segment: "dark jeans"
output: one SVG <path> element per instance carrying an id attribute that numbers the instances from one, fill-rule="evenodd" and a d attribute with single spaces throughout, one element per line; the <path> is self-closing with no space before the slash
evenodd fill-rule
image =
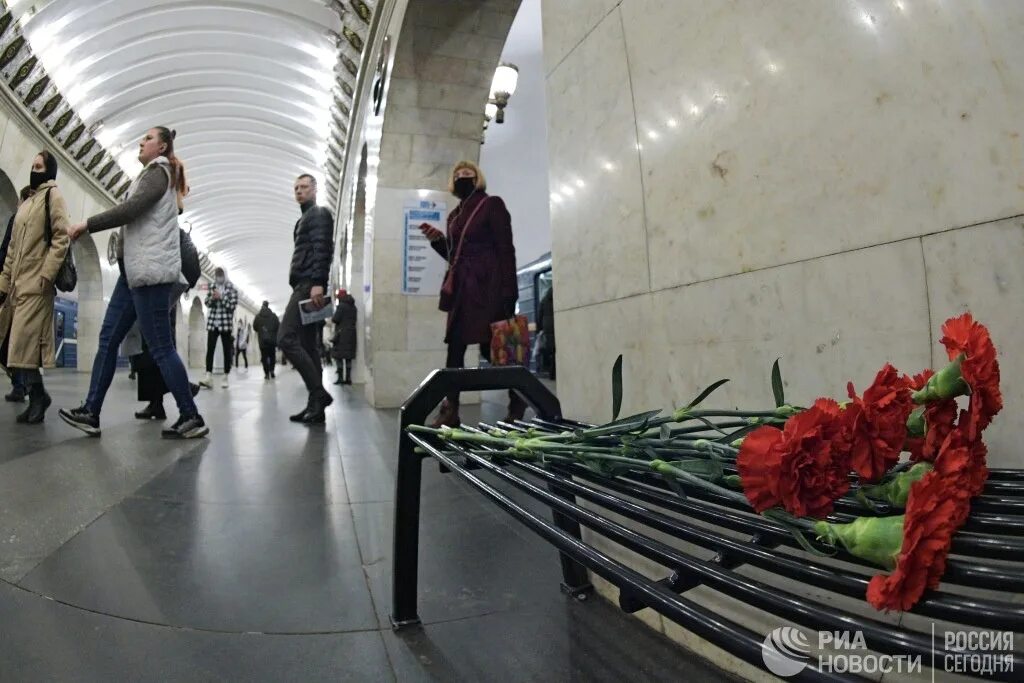
<path id="1" fill-rule="evenodd" d="M 216 347 L 216 343 L 219 337 L 222 345 L 224 360 L 224 374 L 226 375 L 230 372 L 232 359 L 232 351 L 234 347 L 234 343 L 233 336 L 231 331 L 217 330 L 208 330 L 208 335 L 206 359 L 206 369 L 207 373 L 211 373 L 213 369 L 214 358 Z"/>
<path id="2" fill-rule="evenodd" d="M 295 287 L 281 319 L 277 342 L 283 353 L 299 373 L 311 395 L 316 391 L 324 391 L 322 384 L 322 367 L 320 361 L 319 346 L 320 326 L 316 324 L 302 325 L 298 303 L 303 300 L 308 299 L 312 284 L 301 283 Z"/>
<path id="3" fill-rule="evenodd" d="M 175 401 L 182 416 L 188 418 L 199 414 L 190 389 L 186 370 L 174 347 L 170 318 L 169 298 L 172 285 L 166 284 L 129 288 L 124 277 L 120 276 L 111 295 L 99 336 L 99 344 L 92 370 L 89 393 L 84 407 L 99 416 L 116 368 L 118 347 L 136 321 L 148 349 Z"/>
<path id="4" fill-rule="evenodd" d="M 239 363 L 238 361 L 240 355 L 244 361 L 246 370 L 249 366 L 247 356 L 247 349 L 236 349 L 235 355 L 235 359 L 234 363 L 235 367 L 239 367 Z"/>
<path id="5" fill-rule="evenodd" d="M 276 344 L 272 342 L 259 341 L 262 365 L 265 373 L 268 376 L 274 373 L 276 364 Z"/>

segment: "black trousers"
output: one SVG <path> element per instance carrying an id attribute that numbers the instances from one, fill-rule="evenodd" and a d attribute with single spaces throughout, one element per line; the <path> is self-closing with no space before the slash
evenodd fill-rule
<path id="1" fill-rule="evenodd" d="M 244 361 L 246 370 L 249 366 L 247 356 L 247 349 L 236 349 L 235 355 L 235 359 L 234 363 L 235 367 L 239 367 L 239 363 L 238 361 L 240 355 Z"/>
<path id="2" fill-rule="evenodd" d="M 232 353 L 234 346 L 233 336 L 231 330 L 208 330 L 208 336 L 206 360 L 206 369 L 207 373 L 211 373 L 213 369 L 214 357 L 216 347 L 216 343 L 219 337 L 222 345 L 224 360 L 224 373 L 227 374 L 230 372 L 232 360 Z"/>
<path id="3" fill-rule="evenodd" d="M 456 340 L 448 343 L 447 348 L 446 368 L 465 368 L 465 354 L 469 346 Z M 480 358 L 489 362 L 491 357 L 491 349 L 489 343 L 481 343 L 479 346 Z M 457 406 L 459 402 L 459 392 L 454 392 L 447 397 L 449 403 Z M 509 390 L 508 394 L 511 402 L 517 402 L 522 401 L 514 391 Z"/>
<path id="4" fill-rule="evenodd" d="M 261 356 L 261 362 L 265 375 L 269 376 L 275 372 L 276 362 L 276 344 L 272 342 L 268 342 L 260 341 L 259 344 Z"/>
<path id="5" fill-rule="evenodd" d="M 294 289 L 281 319 L 278 336 L 278 345 L 288 360 L 299 373 L 311 395 L 314 391 L 324 391 L 322 383 L 322 366 L 320 360 L 319 341 L 321 326 L 316 324 L 302 325 L 299 309 L 299 302 L 308 298 L 312 285 L 308 283 L 299 283 Z"/>

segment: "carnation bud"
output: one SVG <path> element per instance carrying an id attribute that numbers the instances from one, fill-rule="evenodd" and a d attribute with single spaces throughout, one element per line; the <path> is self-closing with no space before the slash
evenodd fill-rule
<path id="1" fill-rule="evenodd" d="M 898 506 L 905 506 L 909 496 L 912 485 L 933 469 L 932 464 L 925 462 L 921 462 L 916 464 L 908 470 L 891 477 L 886 483 L 861 488 L 861 492 L 866 496 L 873 499 L 885 501 Z"/>
<path id="2" fill-rule="evenodd" d="M 964 381 L 961 371 L 961 364 L 965 357 L 963 353 L 931 377 L 922 389 L 913 393 L 912 397 L 915 403 L 920 404 L 971 394 L 969 385 Z"/>
<path id="3" fill-rule="evenodd" d="M 852 555 L 869 561 L 890 570 L 894 569 L 902 546 L 904 515 L 883 517 L 860 517 L 847 524 L 834 524 L 824 521 L 817 521 L 813 527 L 819 539 L 834 546 L 839 542 Z"/>
<path id="4" fill-rule="evenodd" d="M 925 406 L 919 406 L 909 416 L 907 422 L 908 438 L 921 438 L 925 436 L 927 427 L 924 415 L 925 411 Z"/>

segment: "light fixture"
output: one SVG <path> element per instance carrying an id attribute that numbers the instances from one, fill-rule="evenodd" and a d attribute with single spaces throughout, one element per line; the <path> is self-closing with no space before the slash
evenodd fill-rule
<path id="1" fill-rule="evenodd" d="M 504 121 L 504 110 L 516 89 L 518 81 L 518 66 L 502 62 L 497 68 L 491 84 L 489 103 L 494 105 L 494 114 L 493 119 L 501 125 Z"/>

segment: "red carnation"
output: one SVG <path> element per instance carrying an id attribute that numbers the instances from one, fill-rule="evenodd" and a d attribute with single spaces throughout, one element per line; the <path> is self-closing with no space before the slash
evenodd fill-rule
<path id="1" fill-rule="evenodd" d="M 907 434 L 907 420 L 913 408 L 909 381 L 900 375 L 892 365 L 887 363 L 878 373 L 873 383 L 864 393 L 863 398 L 857 397 L 853 384 L 848 383 L 848 393 L 852 401 L 845 409 L 845 422 L 851 450 L 851 465 L 865 483 L 877 481 L 899 460 Z"/>
<path id="2" fill-rule="evenodd" d="M 959 428 L 951 431 L 942 444 L 934 463 L 934 471 L 947 482 L 948 495 L 958 498 L 963 503 L 961 512 L 963 516 L 957 526 L 962 525 L 969 513 L 970 500 L 981 493 L 988 476 L 988 472 L 986 464 L 987 448 L 981 440 L 970 443 Z"/>
<path id="3" fill-rule="evenodd" d="M 966 436 L 971 440 L 976 440 L 981 431 L 990 424 L 992 419 L 1002 408 L 1002 398 L 999 386 L 1000 374 L 995 348 L 986 327 L 975 321 L 969 312 L 961 316 L 947 320 L 942 329 L 944 335 L 940 342 L 946 347 L 950 361 L 963 357 L 960 367 L 961 377 L 971 389 Z"/>
<path id="4" fill-rule="evenodd" d="M 832 513 L 834 500 L 846 493 L 850 486 L 848 476 L 849 462 L 837 445 L 840 434 L 839 406 L 833 401 L 821 398 L 813 407 L 788 419 L 782 431 L 766 426 L 755 430 L 744 439 L 737 460 L 737 465 L 746 497 L 756 511 L 760 512 L 779 505 L 796 516 L 823 518 Z"/>
<path id="5" fill-rule="evenodd" d="M 911 462 L 926 461 L 931 462 L 935 460 L 946 437 L 954 428 L 958 410 L 956 399 L 938 399 L 925 404 L 922 418 L 925 426 L 925 435 L 920 438 L 907 439 L 906 447 L 910 452 L 910 458 Z M 934 375 L 933 371 L 927 369 L 921 373 L 907 380 L 910 384 L 911 389 L 915 391 L 923 389 L 930 378 Z"/>
<path id="6" fill-rule="evenodd" d="M 867 592 L 867 600 L 878 610 L 908 610 L 919 600 L 926 588 L 936 588 L 943 574 L 953 535 L 966 517 L 964 501 L 951 493 L 951 482 L 935 470 L 927 474 L 912 487 L 904 516 L 902 545 L 895 570 L 890 575 L 877 575 L 871 579 Z"/>

